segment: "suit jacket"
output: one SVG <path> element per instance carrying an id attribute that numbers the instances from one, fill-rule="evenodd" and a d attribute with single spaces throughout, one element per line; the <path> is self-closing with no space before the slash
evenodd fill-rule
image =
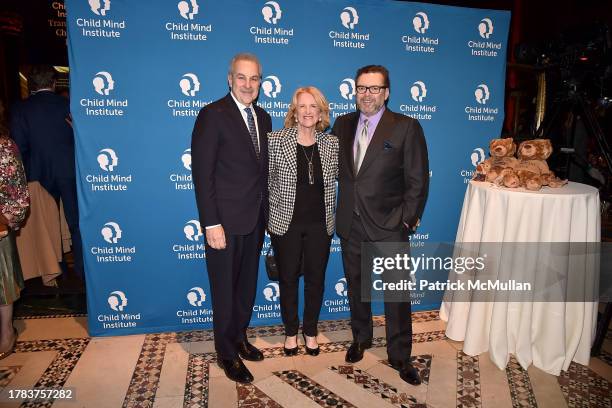
<path id="1" fill-rule="evenodd" d="M 69 114 L 69 103 L 67 99 L 50 91 L 39 91 L 23 101 L 16 103 L 11 112 L 10 132 L 21 152 L 28 181 L 39 181 L 42 186 L 50 192 L 55 191 L 54 182 L 58 178 L 75 179 L 75 165 L 74 138 L 72 128 L 66 121 Z"/>
<path id="2" fill-rule="evenodd" d="M 282 235 L 287 232 L 292 219 L 296 193 L 297 173 L 297 128 L 293 127 L 280 130 L 268 134 L 269 152 L 269 203 L 270 213 L 268 225 L 268 231 L 273 234 Z M 315 137 L 321 161 L 324 185 L 324 201 L 327 233 L 332 236 L 334 229 L 334 214 L 336 186 L 336 180 L 338 172 L 338 140 L 335 136 L 316 131 Z"/>
<path id="3" fill-rule="evenodd" d="M 193 129 L 191 151 L 193 160 L 192 173 L 201 226 L 208 226 L 222 224 L 226 234 L 245 235 L 249 233 L 255 228 L 261 207 L 267 203 L 267 192 L 268 150 L 266 134 L 271 131 L 271 118 L 263 109 L 253 104 L 256 114 L 259 133 L 260 155 L 258 159 L 247 127 L 237 105 L 229 93 L 223 98 L 208 105 L 199 112 Z"/>
<path id="4" fill-rule="evenodd" d="M 353 145 L 360 112 L 354 112 L 341 116 L 335 121 L 332 133 L 340 138 L 338 207 L 336 215 L 336 229 L 339 236 L 347 240 L 350 233 L 354 210 L 358 211 L 368 237 L 374 241 L 383 240 L 403 230 L 405 223 L 412 226 L 421 218 L 428 193 L 429 173 L 427 147 L 422 129 L 418 121 L 386 109 L 379 122 L 367 150 L 358 174 L 354 173 Z"/>

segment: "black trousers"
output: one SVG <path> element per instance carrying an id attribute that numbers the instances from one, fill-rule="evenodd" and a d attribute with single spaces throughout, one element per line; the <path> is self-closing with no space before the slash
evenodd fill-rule
<path id="1" fill-rule="evenodd" d="M 361 274 L 361 243 L 369 241 L 361 220 L 359 216 L 354 213 L 349 238 L 341 240 L 343 263 L 348 286 L 348 295 L 351 312 L 351 326 L 354 341 L 361 343 L 371 342 L 373 334 L 371 303 L 362 301 L 361 288 L 364 283 L 369 288 L 372 288 L 370 273 Z M 412 342 L 412 326 L 410 301 L 404 302 L 384 302 L 384 309 L 386 324 L 387 358 L 406 363 L 410 361 Z M 401 230 L 384 241 L 387 242 L 398 242 L 407 241 L 407 231 Z"/>
<path id="2" fill-rule="evenodd" d="M 230 235 L 226 233 L 226 248 L 222 250 L 216 250 L 206 244 L 206 260 L 211 292 L 213 312 L 214 316 L 213 325 L 215 348 L 219 358 L 229 360 L 238 357 L 236 343 L 246 339 L 246 332 L 251 318 L 256 292 L 259 261 L 264 235 L 264 220 L 262 211 L 253 231 L 246 235 Z"/>
<path id="3" fill-rule="evenodd" d="M 303 333 L 308 336 L 317 336 L 317 325 L 323 298 L 325 274 L 330 251 L 331 236 L 327 234 L 325 223 L 298 225 L 291 224 L 287 232 L 281 236 L 270 234 L 279 271 L 279 280 L 281 315 L 287 337 L 297 335 L 299 326 L 298 309 L 298 296 L 299 276 L 303 261 L 304 285 L 304 296 Z"/>

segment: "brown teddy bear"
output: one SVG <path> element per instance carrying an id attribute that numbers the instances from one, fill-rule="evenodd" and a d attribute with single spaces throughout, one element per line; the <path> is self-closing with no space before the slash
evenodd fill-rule
<path id="1" fill-rule="evenodd" d="M 557 188 L 567 184 L 567 180 L 562 180 L 556 177 L 549 168 L 546 159 L 552 154 L 552 145 L 549 139 L 533 139 L 535 140 L 524 141 L 519 145 L 518 152 L 519 163 L 514 169 L 520 181 L 520 185 L 531 191 L 540 190 L 542 186 L 548 186 L 553 188 Z"/>
<path id="2" fill-rule="evenodd" d="M 514 168 L 518 165 L 518 161 L 514 156 L 516 149 L 516 145 L 511 137 L 510 138 L 494 139 L 490 142 L 489 148 L 491 157 L 478 164 L 473 179 L 477 181 L 486 181 L 494 183 L 498 185 L 504 185 L 507 187 L 518 187 L 518 178 L 514 172 Z"/>

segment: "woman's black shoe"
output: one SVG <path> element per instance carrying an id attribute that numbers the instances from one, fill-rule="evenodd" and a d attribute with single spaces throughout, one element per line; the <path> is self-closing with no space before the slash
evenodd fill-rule
<path id="1" fill-rule="evenodd" d="M 303 336 L 305 345 L 305 349 L 307 354 L 312 356 L 316 356 L 319 355 L 320 349 L 317 345 L 317 348 L 309 348 L 307 345 L 306 336 L 303 332 Z"/>
<path id="2" fill-rule="evenodd" d="M 284 353 L 287 356 L 294 356 L 298 354 L 298 347 L 297 345 L 293 348 L 291 348 L 283 347 Z"/>

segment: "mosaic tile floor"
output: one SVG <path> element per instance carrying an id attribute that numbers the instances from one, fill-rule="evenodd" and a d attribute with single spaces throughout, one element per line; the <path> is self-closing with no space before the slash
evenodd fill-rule
<path id="1" fill-rule="evenodd" d="M 157 408 L 180 407 L 426 407 L 434 408 L 455 407 L 612 407 L 612 341 L 609 336 L 604 343 L 604 353 L 587 367 L 573 363 L 569 370 L 557 378 L 533 367 L 525 371 L 513 357 L 504 371 L 491 364 L 487 354 L 473 357 L 461 352 L 462 344 L 444 338 L 444 322 L 439 320 L 437 312 L 419 312 L 413 314 L 414 327 L 412 360 L 424 383 L 416 388 L 401 381 L 386 359 L 383 318 L 376 318 L 373 346 L 359 363 L 351 365 L 344 362 L 344 354 L 350 342 L 350 329 L 347 321 L 320 322 L 321 354 L 317 357 L 307 356 L 302 349 L 296 357 L 285 357 L 282 350 L 283 330 L 278 326 L 251 328 L 248 336 L 265 354 L 264 362 L 245 362 L 256 378 L 253 384 L 242 385 L 229 381 L 217 366 L 211 331 L 153 334 L 89 339 L 86 330 L 86 319 L 82 315 L 18 320 L 16 324 L 20 333 L 16 352 L 0 362 L 0 407 L 150 407 Z M 35 388 L 64 389 L 72 393 L 72 401 L 58 395 L 42 398 L 27 394 L 17 400 L 15 391 Z"/>

